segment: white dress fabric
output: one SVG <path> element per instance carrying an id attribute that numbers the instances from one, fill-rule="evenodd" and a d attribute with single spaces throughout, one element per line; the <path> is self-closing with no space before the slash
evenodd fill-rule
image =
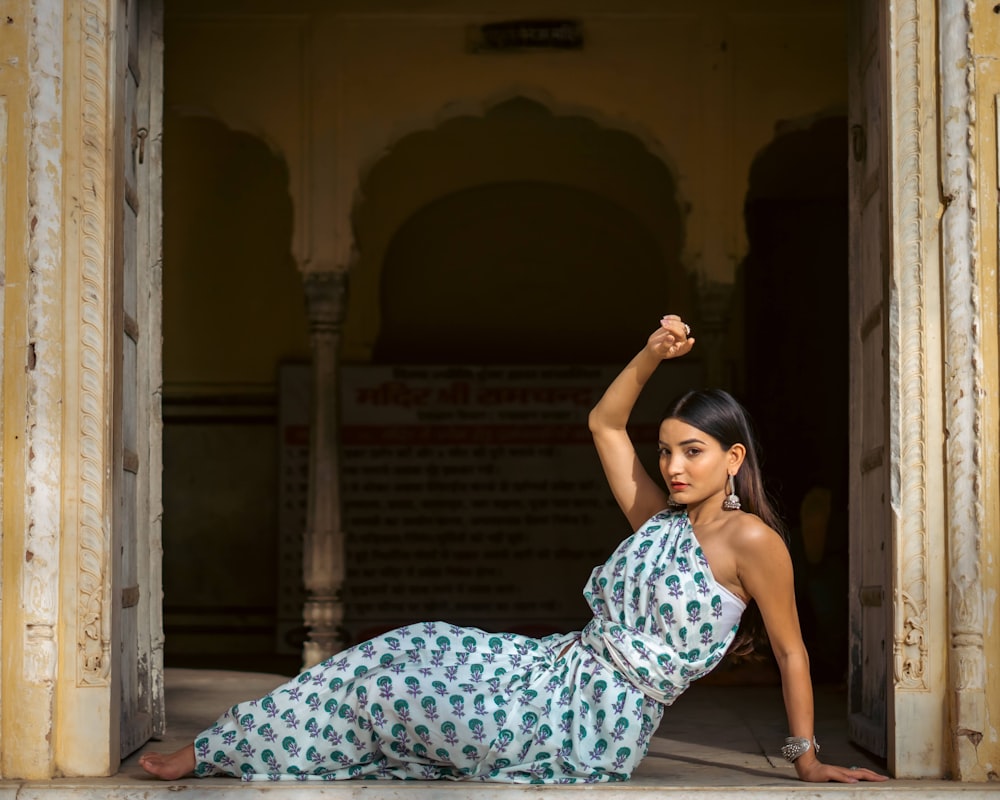
<path id="1" fill-rule="evenodd" d="M 584 594 L 595 616 L 582 631 L 536 638 L 432 622 L 400 627 L 349 649 L 308 670 L 260 699 L 237 704 L 195 739 L 196 775 L 236 775 L 245 780 L 337 780 L 353 778 L 445 779 L 532 783 L 604 782 L 627 779 L 643 757 L 666 706 L 721 660 L 737 631 L 745 603 L 715 581 L 685 511 L 657 513 L 619 546 L 605 564 L 594 569 Z"/>

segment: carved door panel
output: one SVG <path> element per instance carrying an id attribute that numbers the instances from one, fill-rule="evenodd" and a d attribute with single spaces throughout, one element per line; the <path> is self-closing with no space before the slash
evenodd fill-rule
<path id="1" fill-rule="evenodd" d="M 887 753 L 888 649 L 891 609 L 886 587 L 890 585 L 890 534 L 889 481 L 890 473 L 888 370 L 888 270 L 889 246 L 887 165 L 887 3 L 868 0 L 849 0 L 850 159 L 849 186 L 850 239 L 850 439 L 849 730 L 852 741 L 883 758 Z"/>
<path id="2" fill-rule="evenodd" d="M 114 245 L 114 403 L 113 407 L 114 575 L 116 679 L 120 689 L 120 754 L 124 758 L 162 728 L 162 672 L 159 579 L 158 508 L 160 464 L 159 352 L 160 258 L 160 185 L 158 150 L 154 153 L 151 130 L 158 143 L 158 121 L 162 90 L 159 40 L 161 0 L 119 0 L 116 15 L 117 118 L 115 127 L 117 220 Z"/>

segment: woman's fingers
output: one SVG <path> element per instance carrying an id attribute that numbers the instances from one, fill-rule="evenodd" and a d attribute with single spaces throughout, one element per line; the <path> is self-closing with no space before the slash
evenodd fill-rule
<path id="1" fill-rule="evenodd" d="M 888 776 L 877 773 L 872 770 L 865 768 L 852 767 L 848 770 L 851 775 L 858 780 L 873 781 L 884 781 L 888 780 Z"/>
<path id="2" fill-rule="evenodd" d="M 837 767 L 836 774 L 833 779 L 837 781 L 851 783 L 865 781 L 879 782 L 888 780 L 888 777 L 875 772 L 867 768 L 851 767 L 847 768 Z"/>
<path id="3" fill-rule="evenodd" d="M 689 336 L 690 329 L 678 315 L 664 315 L 660 321 L 660 327 L 650 335 L 648 344 L 659 357 L 665 359 L 674 358 L 685 354 L 693 347 L 694 339 Z"/>
<path id="4" fill-rule="evenodd" d="M 866 768 L 852 767 L 844 767 L 822 763 L 815 760 L 809 766 L 799 770 L 799 776 L 801 780 L 809 782 L 835 782 L 854 783 L 863 781 L 878 782 L 887 781 L 888 777 Z"/>
<path id="5" fill-rule="evenodd" d="M 685 341 L 690 338 L 691 329 L 689 325 L 683 322 L 680 316 L 671 314 L 662 316 L 660 322 L 662 329 L 669 330 L 674 337 L 679 340 Z"/>

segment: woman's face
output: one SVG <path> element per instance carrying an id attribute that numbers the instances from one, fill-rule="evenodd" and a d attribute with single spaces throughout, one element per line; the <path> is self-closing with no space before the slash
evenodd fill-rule
<path id="1" fill-rule="evenodd" d="M 724 494 L 730 469 L 734 464 L 733 452 L 736 447 L 725 450 L 717 439 L 678 419 L 668 418 L 661 423 L 659 434 L 659 467 L 673 501 L 688 505 L 703 501 L 717 494 Z"/>

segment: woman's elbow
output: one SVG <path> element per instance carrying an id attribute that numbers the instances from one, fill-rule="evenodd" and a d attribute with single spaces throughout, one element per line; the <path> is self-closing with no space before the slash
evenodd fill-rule
<path id="1" fill-rule="evenodd" d="M 609 430 L 610 428 L 604 414 L 602 414 L 598 407 L 594 407 L 589 413 L 588 418 L 588 426 L 589 430 L 593 436 L 597 436 L 602 432 Z"/>
<path id="2" fill-rule="evenodd" d="M 775 646 L 772 642 L 772 649 L 776 662 L 783 673 L 787 667 L 802 666 L 808 671 L 809 667 L 809 658 L 807 650 L 803 642 L 799 641 L 798 643 L 785 646 Z"/>

